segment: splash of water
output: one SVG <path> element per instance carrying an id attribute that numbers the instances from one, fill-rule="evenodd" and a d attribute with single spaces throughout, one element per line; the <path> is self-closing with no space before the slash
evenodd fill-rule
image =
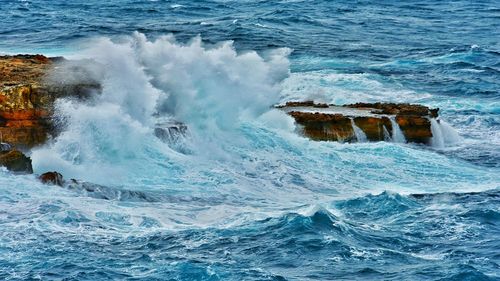
<path id="1" fill-rule="evenodd" d="M 393 141 L 392 140 L 391 134 L 390 134 L 384 124 L 383 126 L 383 131 L 384 141 L 389 142 Z"/>
<path id="2" fill-rule="evenodd" d="M 132 164 L 138 159 L 146 160 L 153 149 L 168 158 L 173 152 L 165 152 L 154 135 L 154 125 L 165 118 L 178 120 L 187 124 L 190 130 L 203 145 L 194 145 L 207 153 L 214 153 L 215 149 L 208 150 L 201 148 L 209 146 L 218 147 L 223 132 L 231 132 L 243 120 L 253 119 L 270 109 L 279 100 L 280 82 L 289 74 L 288 49 L 279 49 L 259 55 L 255 52 L 237 53 L 230 41 L 207 49 L 199 36 L 187 44 L 176 43 L 174 36 L 164 36 L 150 42 L 143 34 L 137 33 L 121 43 L 116 43 L 106 38 L 99 39 L 84 53 L 84 57 L 94 59 L 104 75 L 101 80 L 102 92 L 89 102 L 78 102 L 70 100 L 58 100 L 55 112 L 66 124 L 62 134 L 49 146 L 33 151 L 33 163 L 36 171 L 57 170 L 68 176 L 104 183 L 113 178 L 119 177 L 138 169 Z"/>
<path id="3" fill-rule="evenodd" d="M 406 143 L 406 139 L 403 133 L 400 128 L 398 123 L 396 122 L 395 117 L 391 117 L 389 118 L 392 126 L 392 138 L 393 142 L 400 143 Z"/>
<path id="4" fill-rule="evenodd" d="M 352 118 L 351 119 L 351 124 L 356 138 L 358 142 L 367 142 L 367 138 L 366 134 L 362 131 L 362 129 L 357 126 Z"/>
<path id="5" fill-rule="evenodd" d="M 448 145 L 452 145 L 460 142 L 461 138 L 455 129 L 450 126 L 449 124 L 442 120 L 438 120 L 434 118 L 430 118 L 431 126 L 431 131 L 433 136 L 431 140 L 431 145 L 436 148 L 444 148 Z"/>

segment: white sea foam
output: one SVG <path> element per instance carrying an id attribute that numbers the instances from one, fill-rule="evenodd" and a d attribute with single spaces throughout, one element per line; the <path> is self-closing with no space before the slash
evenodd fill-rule
<path id="1" fill-rule="evenodd" d="M 434 118 L 430 118 L 431 125 L 431 129 L 433 136 L 431 140 L 431 146 L 438 148 L 444 148 L 444 147 L 460 143 L 461 142 L 461 138 L 455 129 L 449 125 L 449 124 L 442 120 L 438 120 Z"/>
<path id="2" fill-rule="evenodd" d="M 84 55 L 95 60 L 104 73 L 102 80 L 102 94 L 97 96 L 89 103 L 62 100 L 57 103 L 57 113 L 66 123 L 66 128 L 54 143 L 33 153 L 34 166 L 37 171 L 60 170 L 69 176 L 107 182 L 120 166 L 137 158 L 146 157 L 140 154 L 152 143 L 151 133 L 157 117 L 168 116 L 188 124 L 192 132 L 199 135 L 199 145 L 212 146 L 211 154 L 217 152 L 217 140 L 209 141 L 218 132 L 233 131 L 242 120 L 253 119 L 269 110 L 279 100 L 280 82 L 287 77 L 289 70 L 287 56 L 290 50 L 282 49 L 271 51 L 261 56 L 255 52 L 236 53 L 231 42 L 225 42 L 213 48 L 205 48 L 200 38 L 195 38 L 188 44 L 178 44 L 172 36 L 164 36 L 150 42 L 143 34 L 136 33 L 124 43 L 114 43 L 106 38 L 98 39 Z M 127 173 L 127 164 L 122 173 Z M 204 153 L 208 152 L 198 146 Z"/>
<path id="3" fill-rule="evenodd" d="M 199 227 L 237 225 L 249 221 L 293 212 L 301 208 L 330 202 L 334 198 L 349 198 L 387 190 L 400 193 L 486 190 L 496 187 L 497 180 L 490 172 L 430 151 L 383 142 L 352 145 L 330 142 L 315 142 L 295 134 L 294 120 L 283 112 L 271 107 L 290 91 L 288 49 L 278 49 L 261 55 L 254 52 L 236 52 L 229 41 L 207 48 L 198 37 L 186 44 L 180 44 L 170 35 L 151 41 L 139 33 L 124 42 L 116 43 L 106 39 L 97 40 L 94 47 L 85 52 L 85 57 L 98 58 L 94 67 L 103 71 L 102 79 L 103 93 L 87 101 L 61 100 L 57 102 L 57 113 L 66 125 L 62 133 L 48 146 L 35 150 L 32 155 L 35 171 L 39 173 L 49 170 L 58 170 L 67 178 L 78 178 L 119 188 L 163 195 L 160 203 L 134 203 L 129 206 L 116 201 L 68 196 L 71 191 L 33 194 L 29 196 L 57 199 L 72 207 L 77 212 L 104 224 L 140 225 L 143 217 L 150 218 L 161 228 Z M 185 122 L 191 133 L 193 153 L 185 155 L 171 149 L 153 135 L 154 123 L 165 118 Z M 319 82 L 313 78 L 310 82 L 311 90 Z M 306 93 L 307 86 L 296 93 Z M 0 179 L 0 184 L 9 181 Z"/>

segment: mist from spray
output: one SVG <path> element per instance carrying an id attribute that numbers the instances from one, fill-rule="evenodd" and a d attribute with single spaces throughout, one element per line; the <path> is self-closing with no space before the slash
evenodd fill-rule
<path id="1" fill-rule="evenodd" d="M 95 60 L 92 70 L 98 69 L 103 74 L 100 80 L 102 93 L 85 102 L 68 99 L 60 99 L 56 105 L 56 114 L 64 123 L 63 132 L 49 145 L 33 152 L 33 163 L 36 171 L 57 170 L 68 176 L 105 183 L 126 175 L 136 168 L 137 164 L 154 154 L 169 159 L 175 152 L 167 150 L 153 135 L 155 124 L 162 119 L 173 119 L 186 123 L 198 143 L 205 143 L 201 151 L 216 151 L 225 133 L 231 134 L 241 121 L 255 118 L 266 112 L 279 100 L 280 84 L 289 74 L 288 49 L 279 49 L 260 54 L 253 52 L 237 53 L 231 42 L 224 42 L 216 46 L 206 47 L 198 36 L 186 44 L 177 43 L 173 36 L 164 36 L 152 41 L 137 32 L 123 42 L 116 43 L 107 38 L 97 39 L 81 57 Z"/>

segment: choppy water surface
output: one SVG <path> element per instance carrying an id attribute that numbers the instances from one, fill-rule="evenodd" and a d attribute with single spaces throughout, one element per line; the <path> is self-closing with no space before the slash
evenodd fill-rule
<path id="1" fill-rule="evenodd" d="M 500 278 L 500 79 L 500 9 L 496 1 L 415 2 L 377 1 L 172 1 L 25 1 L 3 0 L 0 6 L 0 52 L 61 54 L 74 58 L 95 58 L 101 63 L 89 66 L 103 84 L 103 93 L 88 101 L 59 100 L 56 111 L 66 125 L 62 135 L 46 146 L 34 150 L 32 156 L 36 174 L 55 169 L 66 176 L 94 183 L 78 189 L 43 186 L 32 176 L 15 176 L 0 170 L 0 280 L 167 280 L 496 280 Z M 274 104 L 297 99 L 341 104 L 362 101 L 390 101 L 418 103 L 441 108 L 441 116 L 460 136 L 431 147 L 391 142 L 347 144 L 311 141 L 296 135 L 293 120 L 270 107 Z M 173 119 L 187 123 L 190 135 L 174 144 L 163 143 L 152 134 L 156 123 Z"/>

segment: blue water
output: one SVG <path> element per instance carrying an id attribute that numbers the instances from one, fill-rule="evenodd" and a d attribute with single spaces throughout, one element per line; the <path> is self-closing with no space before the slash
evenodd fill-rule
<path id="1" fill-rule="evenodd" d="M 39 53 L 96 59 L 99 63 L 80 62 L 103 86 L 103 93 L 87 101 L 59 100 L 56 113 L 66 125 L 60 136 L 31 153 L 36 174 L 55 169 L 66 177 L 89 182 L 74 188 L 45 187 L 32 176 L 15 176 L 0 170 L 0 280 L 500 280 L 500 50 L 500 6 L 498 1 L 416 1 L 408 4 L 397 1 L 169 1 L 120 0 L 102 1 L 0 0 L 0 53 Z M 349 144 L 311 141 L 298 135 L 292 119 L 271 107 L 276 103 L 305 99 L 342 104 L 363 101 L 389 101 L 418 103 L 440 108 L 441 117 L 460 135 L 459 140 L 439 148 L 387 142 Z M 155 122 L 173 119 L 187 123 L 189 134 L 173 143 L 164 143 L 152 135 Z M 84 79 L 65 71 L 68 79 Z"/>

